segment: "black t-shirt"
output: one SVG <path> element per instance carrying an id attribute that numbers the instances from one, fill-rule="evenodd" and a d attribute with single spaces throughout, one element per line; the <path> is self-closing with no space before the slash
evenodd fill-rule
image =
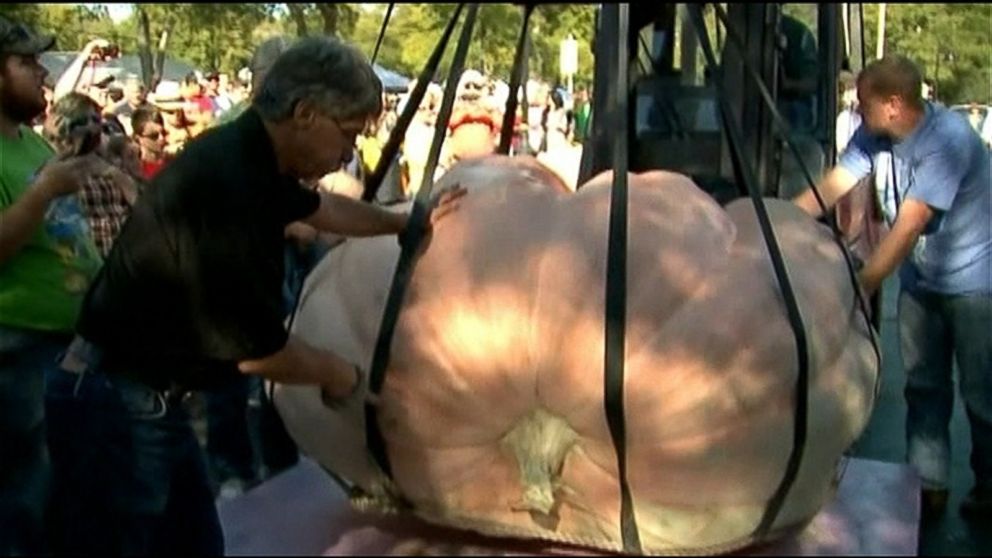
<path id="1" fill-rule="evenodd" d="M 82 336 L 104 348 L 107 370 L 133 376 L 159 389 L 174 383 L 191 388 L 211 388 L 238 374 L 236 363 L 240 360 L 264 357 L 281 349 L 288 338 L 283 323 L 281 287 L 284 276 L 284 226 L 314 213 L 321 202 L 317 193 L 303 188 L 296 179 L 279 173 L 272 143 L 257 112 L 250 108 L 233 123 L 210 130 L 193 142 L 153 180 L 135 207 L 85 300 L 77 329 Z"/>

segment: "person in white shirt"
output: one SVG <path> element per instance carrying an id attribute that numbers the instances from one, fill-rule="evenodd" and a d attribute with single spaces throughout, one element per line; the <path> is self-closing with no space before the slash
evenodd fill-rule
<path id="1" fill-rule="evenodd" d="M 862 120 L 858 107 L 856 86 L 853 74 L 845 71 L 839 77 L 839 82 L 843 88 L 841 95 L 842 109 L 839 113 L 836 120 L 835 137 L 837 154 L 843 152 L 854 132 L 860 127 Z"/>

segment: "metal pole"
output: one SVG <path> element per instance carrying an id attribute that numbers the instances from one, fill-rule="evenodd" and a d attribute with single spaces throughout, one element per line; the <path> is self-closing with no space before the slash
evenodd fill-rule
<path id="1" fill-rule="evenodd" d="M 384 16 L 379 35 L 374 48 L 371 59 L 371 64 L 375 63 L 384 38 L 385 33 L 393 11 L 395 3 L 390 3 Z"/>
<path id="2" fill-rule="evenodd" d="M 845 55 L 849 60 L 852 56 L 851 51 L 851 32 L 850 17 L 851 3 L 844 3 L 841 10 L 842 22 L 844 34 L 844 51 Z"/>

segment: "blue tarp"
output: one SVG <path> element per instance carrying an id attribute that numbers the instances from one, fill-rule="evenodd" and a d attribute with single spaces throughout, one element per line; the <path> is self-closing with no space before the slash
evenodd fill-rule
<path id="1" fill-rule="evenodd" d="M 120 84 L 129 77 L 141 77 L 140 61 L 137 55 L 131 54 L 106 62 L 100 62 L 95 65 L 96 71 L 94 81 L 99 81 L 109 75 L 113 75 Z M 77 56 L 77 52 L 53 51 L 40 54 L 40 62 L 49 72 L 53 83 L 57 81 L 59 77 Z M 184 76 L 195 70 L 194 66 L 181 60 L 166 56 L 164 66 L 163 79 L 171 81 L 181 81 Z M 89 72 L 84 72 L 87 76 Z"/>
<path id="2" fill-rule="evenodd" d="M 140 77 L 140 63 L 136 55 L 125 55 L 120 58 L 106 63 L 98 63 L 96 75 L 94 81 L 98 81 L 108 75 L 114 75 L 118 82 L 123 82 L 128 76 L 135 76 Z M 41 62 L 50 72 L 53 84 L 75 57 L 77 53 L 73 52 L 47 52 L 40 55 Z M 411 80 L 395 71 L 386 68 L 376 63 L 374 67 L 374 71 L 381 81 L 386 92 L 405 92 Z M 166 56 L 163 79 L 171 81 L 181 81 L 184 76 L 195 69 L 192 65 Z"/>
<path id="3" fill-rule="evenodd" d="M 405 92 L 411 80 L 394 71 L 387 69 L 377 63 L 373 65 L 376 74 L 382 82 L 384 91 L 389 92 Z"/>

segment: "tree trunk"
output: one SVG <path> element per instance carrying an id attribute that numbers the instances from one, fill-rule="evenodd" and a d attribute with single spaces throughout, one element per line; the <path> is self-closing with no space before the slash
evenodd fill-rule
<path id="1" fill-rule="evenodd" d="M 150 25 L 147 13 L 143 9 L 140 4 L 135 4 L 138 14 L 139 31 L 138 36 L 138 51 L 141 68 L 142 80 L 148 90 L 151 91 L 155 88 L 153 62 L 151 48 L 151 38 Z"/>
<path id="2" fill-rule="evenodd" d="M 296 26 L 298 37 L 305 37 L 308 33 L 306 18 L 306 11 L 304 5 L 295 3 L 287 3 L 286 5 Z"/>
<path id="3" fill-rule="evenodd" d="M 323 19 L 323 31 L 325 35 L 332 36 L 338 36 L 339 18 L 339 4 L 321 3 L 317 3 L 317 7 L 320 12 Z"/>
<path id="4" fill-rule="evenodd" d="M 169 23 L 167 27 L 163 32 L 160 38 L 155 62 L 154 83 L 155 87 L 162 80 L 164 79 L 164 65 L 168 42 L 170 37 L 173 24 Z"/>

